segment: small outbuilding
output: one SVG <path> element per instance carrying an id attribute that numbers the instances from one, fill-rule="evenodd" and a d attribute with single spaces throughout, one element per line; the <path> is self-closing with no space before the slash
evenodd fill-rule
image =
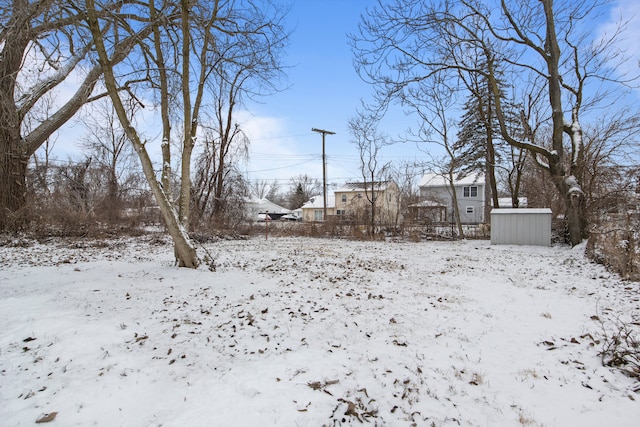
<path id="1" fill-rule="evenodd" d="M 517 209 L 493 209 L 491 212 L 491 244 L 516 245 L 530 245 L 551 246 L 551 234 L 552 212 L 549 208 L 538 209 L 519 208 Z"/>

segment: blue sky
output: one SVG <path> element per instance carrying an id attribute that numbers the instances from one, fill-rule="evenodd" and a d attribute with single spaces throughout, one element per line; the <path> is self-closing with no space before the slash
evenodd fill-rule
<path id="1" fill-rule="evenodd" d="M 361 14 L 377 4 L 377 0 L 293 0 L 288 22 L 295 27 L 285 62 L 293 67 L 288 72 L 290 89 L 264 99 L 261 104 L 252 104 L 242 123 L 251 138 L 251 158 L 245 169 L 250 180 L 276 180 L 285 186 L 291 177 L 304 174 L 322 179 L 321 135 L 310 131 L 312 127 L 329 130 L 337 133 L 326 137 L 327 178 L 330 183 L 342 184 L 346 181 L 362 179 L 359 170 L 359 154 L 348 131 L 347 121 L 355 115 L 361 99 L 368 99 L 372 88 L 358 78 L 352 63 L 353 57 L 347 42 L 347 33 L 356 33 Z M 611 13 L 594 26 L 600 32 L 620 16 L 629 18 L 640 12 L 637 0 L 618 0 L 611 9 Z M 425 154 L 409 143 L 390 146 L 383 152 L 380 160 L 384 162 L 425 158 Z M 640 57 L 640 48 L 637 41 L 640 37 L 640 17 L 636 16 L 627 31 L 627 38 L 621 42 L 630 56 L 636 58 L 635 65 Z M 381 130 L 392 138 L 400 134 L 411 125 L 411 121 L 398 110 Z"/>
<path id="2" fill-rule="evenodd" d="M 328 182 L 340 185 L 347 181 L 362 180 L 359 168 L 359 154 L 348 131 L 347 122 L 355 115 L 361 99 L 368 99 L 371 94 L 371 87 L 359 79 L 354 69 L 352 53 L 348 44 L 347 34 L 356 32 L 361 15 L 369 8 L 377 4 L 377 0 L 283 0 L 292 4 L 287 23 L 293 31 L 284 61 L 289 66 L 287 84 L 289 88 L 279 93 L 263 98 L 260 103 L 249 103 L 236 117 L 251 139 L 250 160 L 243 168 L 249 180 L 277 180 L 285 191 L 290 178 L 302 174 L 322 180 L 322 137 L 310 128 L 325 129 L 337 133 L 326 137 L 327 175 Z M 629 63 L 637 73 L 640 53 L 640 2 L 636 0 L 618 0 L 613 4 L 610 15 L 593 24 L 595 32 L 601 32 L 620 16 L 633 19 L 621 44 L 634 60 Z M 380 162 L 421 159 L 427 156 L 411 143 L 399 144 L 385 148 L 380 158 Z M 70 148 L 82 126 L 69 124 L 58 139 L 54 156 L 62 160 L 68 155 L 78 156 L 78 147 Z M 399 135 L 413 123 L 399 111 L 395 111 L 384 123 L 380 130 L 392 138 Z"/>
<path id="3" fill-rule="evenodd" d="M 353 67 L 351 50 L 347 43 L 347 33 L 355 33 L 359 21 L 366 8 L 375 4 L 376 0 L 327 0 L 321 1 L 295 0 L 292 5 L 288 20 L 295 29 L 291 37 L 286 63 L 293 67 L 288 70 L 289 89 L 262 100 L 261 104 L 250 104 L 251 113 L 244 124 L 252 140 L 251 149 L 251 160 L 246 169 L 250 179 L 277 179 L 285 185 L 293 175 L 306 174 L 318 178 L 322 177 L 322 138 L 319 133 L 311 132 L 311 128 L 325 129 L 337 133 L 326 136 L 327 180 L 341 182 L 358 179 L 358 153 L 350 138 L 347 128 L 347 122 L 355 113 L 361 98 L 366 98 L 371 89 L 358 77 Z"/>

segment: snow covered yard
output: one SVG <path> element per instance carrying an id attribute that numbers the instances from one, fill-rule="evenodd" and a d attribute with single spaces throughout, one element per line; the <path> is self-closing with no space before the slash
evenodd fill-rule
<path id="1" fill-rule="evenodd" d="M 640 311 L 638 283 L 624 283 L 583 257 L 583 248 L 491 246 L 487 241 L 392 243 L 293 238 L 226 241 L 205 245 L 216 261 L 216 271 L 175 269 L 170 245 L 145 237 L 109 241 L 59 242 L 13 242 L 0 248 L 0 426 L 23 426 L 46 420 L 53 426 L 324 426 L 366 424 L 384 426 L 637 426 L 640 421 L 638 382 L 602 365 L 599 357 L 601 324 Z"/>

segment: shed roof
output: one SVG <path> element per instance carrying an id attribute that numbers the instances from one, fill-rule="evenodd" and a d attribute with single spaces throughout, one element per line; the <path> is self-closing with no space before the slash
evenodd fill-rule
<path id="1" fill-rule="evenodd" d="M 552 213 L 551 208 L 499 208 L 497 209 L 492 209 L 491 212 L 492 215 L 519 214 L 517 215 L 532 214 L 547 214 L 551 215 Z"/>

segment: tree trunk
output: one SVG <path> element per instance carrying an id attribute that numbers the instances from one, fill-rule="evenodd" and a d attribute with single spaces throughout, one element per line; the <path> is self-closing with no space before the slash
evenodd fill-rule
<path id="1" fill-rule="evenodd" d="M 28 1 L 20 0 L 13 3 L 14 12 L 7 28 L 3 30 L 4 42 L 0 49 L 0 230 L 10 229 L 21 226 L 25 219 L 20 217 L 20 212 L 26 202 L 26 168 L 28 159 L 21 136 L 21 116 L 15 103 L 16 77 L 22 65 L 23 58 L 27 49 L 31 27 L 29 20 L 24 16 L 27 12 Z"/>
<path id="2" fill-rule="evenodd" d="M 574 246 L 582 242 L 583 238 L 584 206 L 584 197 L 580 196 L 576 196 L 570 192 L 565 199 L 566 208 L 566 217 L 570 241 L 572 246 Z"/>
<path id="3" fill-rule="evenodd" d="M 94 0 L 87 0 L 88 23 L 94 39 L 99 60 L 104 72 L 104 83 L 126 135 L 133 145 L 140 160 L 144 174 L 158 204 L 165 223 L 174 243 L 175 252 L 179 265 L 183 267 L 196 268 L 200 263 L 194 246 L 184 226 L 180 221 L 179 214 L 156 178 L 152 163 L 144 144 L 130 121 L 119 94 L 113 68 L 113 62 L 109 59 L 98 20 Z"/>
<path id="4" fill-rule="evenodd" d="M 22 151 L 19 139 L 12 137 L 11 133 L 2 131 L 0 134 L 0 155 L 0 230 L 9 230 L 13 231 L 19 229 L 24 226 L 27 220 L 22 211 L 26 204 L 26 174 L 28 158 Z"/>
<path id="5" fill-rule="evenodd" d="M 109 221 L 115 221 L 119 219 L 120 205 L 119 190 L 119 186 L 117 177 L 116 172 L 116 166 L 115 161 L 110 165 L 109 175 L 107 185 L 107 198 L 106 196 L 107 204 L 106 208 Z"/>
<path id="6" fill-rule="evenodd" d="M 370 197 L 366 194 L 367 190 L 367 184 L 368 183 L 364 182 L 365 194 L 369 199 L 371 207 L 370 217 L 368 223 L 369 221 L 369 237 L 372 238 L 375 233 L 375 226 L 376 212 L 375 205 L 376 203 L 375 178 L 373 170 L 371 173 L 371 195 Z"/>
<path id="7" fill-rule="evenodd" d="M 452 199 L 453 215 L 453 219 L 456 225 L 459 235 L 460 239 L 464 239 L 465 237 L 461 222 L 457 196 L 456 189 L 454 185 L 454 172 L 449 170 L 448 177 Z"/>
<path id="8" fill-rule="evenodd" d="M 491 129 L 492 124 L 490 119 L 487 123 L 487 137 L 485 167 L 486 171 L 485 172 L 486 179 L 485 180 L 485 195 L 490 197 L 485 199 L 485 212 L 484 223 L 490 223 L 490 213 L 492 208 L 499 208 L 497 181 L 495 175 L 495 166 L 496 162 L 495 155 L 495 148 L 493 142 L 493 133 Z"/>
<path id="9" fill-rule="evenodd" d="M 63 26 L 73 24 L 79 18 L 79 14 L 73 17 L 56 17 L 55 13 L 45 25 L 32 26 L 31 19 L 37 20 L 37 13 L 44 13 L 43 17 L 47 16 L 52 2 L 31 2 L 27 0 L 12 0 L 12 15 L 8 26 L 3 29 L 3 40 L 10 40 L 0 45 L 0 230 L 10 226 L 20 226 L 27 222 L 27 218 L 19 218 L 23 213 L 27 202 L 26 187 L 26 176 L 28 160 L 45 141 L 72 117 L 81 107 L 87 103 L 95 85 L 102 73 L 100 65 L 90 67 L 77 89 L 67 101 L 58 109 L 36 125 L 28 134 L 22 134 L 24 118 L 28 116 L 35 104 L 54 87 L 67 78 L 90 50 L 90 44 L 83 46 L 75 46 L 75 52 L 65 62 L 61 63 L 52 76 L 46 77 L 35 86 L 31 92 L 16 102 L 16 86 L 28 47 L 42 37 L 57 37 L 54 31 L 67 31 Z M 136 38 L 128 37 L 115 47 L 111 64 L 121 62 L 134 45 Z M 36 68 L 40 65 L 30 64 Z"/>
<path id="10" fill-rule="evenodd" d="M 573 174 L 577 163 L 573 155 L 582 150 L 582 132 L 577 121 L 577 113 L 579 105 L 573 108 L 573 122 L 570 128 L 566 126 L 562 105 L 561 76 L 559 72 L 560 53 L 555 26 L 552 0 L 543 0 L 543 5 L 546 18 L 546 40 L 545 47 L 548 53 L 547 58 L 549 101 L 552 108 L 552 121 L 553 125 L 552 136 L 553 153 L 549 162 L 549 171 L 560 192 L 565 198 L 565 212 L 569 233 L 570 243 L 574 246 L 581 243 L 583 233 L 582 226 L 582 214 L 583 196 L 577 176 Z M 564 146 L 564 134 L 569 134 L 572 140 L 571 175 L 567 176 L 563 162 L 565 153 Z M 577 141 L 581 147 L 575 146 Z M 573 129 L 576 124 L 577 128 Z"/>
<path id="11" fill-rule="evenodd" d="M 213 207 L 213 214 L 214 222 L 219 226 L 223 226 L 224 222 L 224 170 L 226 166 L 223 156 L 222 150 L 219 150 L 219 156 L 215 173 L 216 178 L 215 181 L 214 202 Z"/>

